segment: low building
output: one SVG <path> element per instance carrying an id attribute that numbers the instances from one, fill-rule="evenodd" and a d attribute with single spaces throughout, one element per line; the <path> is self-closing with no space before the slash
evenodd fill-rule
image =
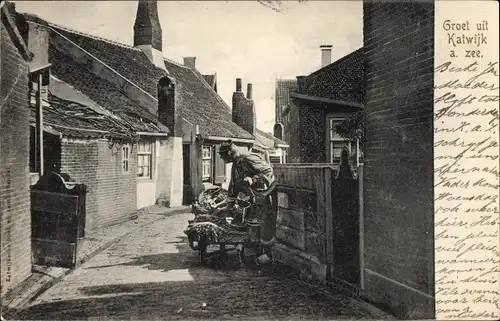
<path id="1" fill-rule="evenodd" d="M 288 147 L 289 147 L 287 143 L 276 137 L 271 134 L 259 129 L 256 129 L 255 136 L 256 141 L 253 150 L 264 155 L 268 161 L 273 164 L 281 164 L 286 163 L 286 155 Z"/>
<path id="2" fill-rule="evenodd" d="M 46 36 L 48 40 L 38 42 L 48 47 L 48 59 L 52 66 L 53 75 L 74 88 L 103 108 L 129 122 L 131 117 L 138 119 L 141 124 L 155 124 L 151 131 L 136 130 L 137 141 L 121 159 L 130 157 L 131 173 L 136 179 L 134 186 L 128 188 L 136 191 L 136 209 L 159 203 L 167 203 L 174 206 L 190 202 L 191 198 L 203 189 L 204 181 L 220 184 L 227 183 L 229 174 L 225 165 L 218 160 L 217 147 L 223 140 L 232 139 L 244 145 L 252 146 L 255 137 L 232 122 L 230 109 L 196 68 L 195 57 L 186 57 L 183 65 L 164 58 L 162 51 L 162 33 L 155 1 L 144 2 L 140 1 L 137 8 L 133 46 L 119 43 L 59 26 L 48 22 L 34 21 L 41 31 L 30 35 L 39 39 Z M 117 202 L 123 196 L 116 196 L 113 200 Z M 45 52 L 46 48 L 37 48 L 41 52 Z"/>
<path id="3" fill-rule="evenodd" d="M 29 178 L 29 116 L 30 112 L 28 91 L 29 87 L 29 64 L 32 60 L 32 56 L 24 42 L 13 18 L 11 4 L 2 2 L 0 8 L 1 26 L 0 67 L 1 72 L 0 101 L 0 233 L 1 237 L 0 278 L 0 294 L 2 298 L 10 290 L 17 286 L 31 274 L 31 226 Z"/>
<path id="4" fill-rule="evenodd" d="M 297 77 L 297 89 L 290 92 L 290 102 L 282 112 L 283 132 L 283 140 L 289 144 L 287 163 L 339 163 L 342 148 L 348 147 L 352 155 L 356 150 L 356 143 L 348 141 L 338 135 L 335 129 L 336 125 L 340 123 L 346 118 L 363 108 L 365 87 L 364 82 L 363 48 L 358 49 L 346 56 L 330 64 L 328 58 L 329 46 L 322 46 L 322 57 L 323 67 L 310 75 Z"/>
<path id="5" fill-rule="evenodd" d="M 120 80 L 125 82 L 115 71 L 70 39 L 71 32 L 49 23 L 35 16 L 18 14 L 16 19 L 30 51 L 34 53 L 36 64 L 40 66 L 51 65 L 50 75 L 43 89 L 44 132 L 43 147 L 43 160 L 36 151 L 40 146 L 34 127 L 32 131 L 30 169 L 32 173 L 61 172 L 67 174 L 74 180 L 87 186 L 86 217 L 86 232 L 92 232 L 103 227 L 128 220 L 137 209 L 154 204 L 160 200 L 172 198 L 172 190 L 167 182 L 169 177 L 161 167 L 168 158 L 168 129 L 150 109 L 157 108 L 157 101 L 142 99 L 137 95 L 129 95 L 117 86 Z M 32 105 L 35 105 L 34 94 L 37 84 L 32 82 Z M 35 111 L 31 118 L 33 126 L 36 116 Z M 94 39 L 88 37 L 88 44 Z"/>

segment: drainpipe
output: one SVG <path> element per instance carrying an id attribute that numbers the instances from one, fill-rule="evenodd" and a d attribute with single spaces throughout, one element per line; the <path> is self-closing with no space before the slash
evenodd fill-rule
<path id="1" fill-rule="evenodd" d="M 39 174 L 41 178 L 44 174 L 44 165 L 43 130 L 43 114 L 42 89 L 42 81 L 43 77 L 42 73 L 39 73 L 37 79 L 36 105 L 37 108 L 36 123 L 38 143 L 39 161 Z"/>

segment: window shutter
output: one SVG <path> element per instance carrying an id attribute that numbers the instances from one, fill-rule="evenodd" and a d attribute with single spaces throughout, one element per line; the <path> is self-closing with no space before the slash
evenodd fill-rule
<path id="1" fill-rule="evenodd" d="M 219 156 L 220 145 L 215 145 L 215 151 L 214 155 L 215 165 L 215 184 L 221 184 L 225 182 L 226 180 L 226 165 L 222 158 Z"/>

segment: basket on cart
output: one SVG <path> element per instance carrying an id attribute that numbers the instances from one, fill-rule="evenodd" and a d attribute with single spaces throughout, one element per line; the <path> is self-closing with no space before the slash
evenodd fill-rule
<path id="1" fill-rule="evenodd" d="M 207 254 L 207 247 L 211 245 L 220 245 L 220 250 L 212 253 L 216 255 L 224 255 L 226 250 L 225 245 L 232 245 L 239 252 L 239 256 L 242 261 L 243 257 L 243 248 L 257 242 L 259 234 L 260 226 L 257 221 L 245 217 L 246 211 L 253 203 L 252 196 L 241 193 L 234 199 L 227 197 L 227 191 L 219 188 L 214 188 L 200 194 L 198 201 L 193 204 L 193 211 L 195 218 L 189 222 L 188 226 L 184 232 L 188 237 L 190 247 L 194 250 L 198 250 L 201 263 L 204 263 L 205 259 L 211 256 Z M 233 207 L 229 206 L 230 203 L 234 203 Z"/>

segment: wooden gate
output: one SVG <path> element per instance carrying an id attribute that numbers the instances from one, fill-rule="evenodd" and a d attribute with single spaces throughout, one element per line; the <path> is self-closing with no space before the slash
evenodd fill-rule
<path id="1" fill-rule="evenodd" d="M 32 232 L 32 248 L 33 264 L 74 268 L 76 264 L 77 252 L 84 236 L 85 222 L 85 207 L 86 189 L 85 185 L 68 182 L 69 178 L 55 173 L 51 173 L 40 178 L 39 182 L 32 187 L 31 194 Z"/>
<path id="2" fill-rule="evenodd" d="M 360 233 L 359 196 L 359 182 L 353 173 L 348 163 L 348 154 L 345 149 L 342 154 L 341 161 L 338 172 L 332 179 L 332 189 L 331 194 L 332 200 L 333 240 L 333 257 L 334 257 L 331 275 L 338 286 L 344 286 L 351 291 L 358 292 L 361 285 Z"/>

